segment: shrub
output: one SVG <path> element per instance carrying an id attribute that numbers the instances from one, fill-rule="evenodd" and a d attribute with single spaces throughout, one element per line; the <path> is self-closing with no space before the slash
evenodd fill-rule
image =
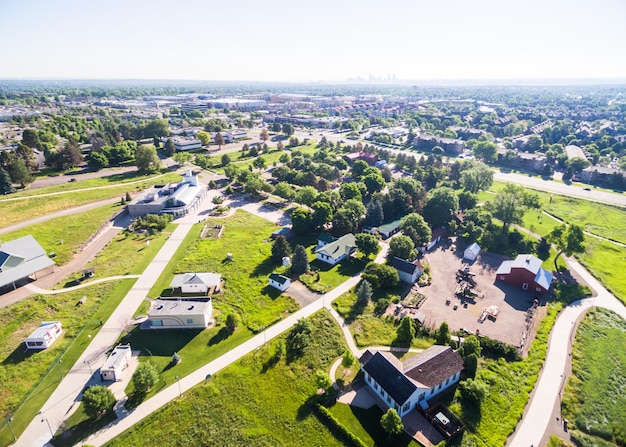
<path id="1" fill-rule="evenodd" d="M 92 386 L 83 391 L 83 403 L 86 414 L 91 418 L 98 418 L 110 411 L 112 411 L 115 405 L 116 400 L 113 394 L 109 388 L 104 386 Z"/>
<path id="2" fill-rule="evenodd" d="M 318 403 L 316 403 L 313 407 L 317 414 L 321 419 L 329 424 L 331 429 L 336 432 L 345 437 L 353 446 L 358 447 L 366 447 L 362 440 L 355 435 L 336 419 L 328 409 Z"/>
<path id="3" fill-rule="evenodd" d="M 480 380 L 474 380 L 470 378 L 460 383 L 458 389 L 462 400 L 466 401 L 467 403 L 476 407 L 479 407 L 481 402 L 483 401 L 487 393 L 487 385 Z"/>
<path id="4" fill-rule="evenodd" d="M 380 315 L 384 313 L 390 304 L 392 302 L 387 298 L 381 298 L 376 302 L 374 312 L 375 310 L 375 313 Z"/>
<path id="5" fill-rule="evenodd" d="M 132 381 L 136 391 L 141 394 L 147 393 L 157 382 L 159 378 L 159 374 L 156 368 L 152 363 L 148 362 L 141 362 L 133 374 Z"/>

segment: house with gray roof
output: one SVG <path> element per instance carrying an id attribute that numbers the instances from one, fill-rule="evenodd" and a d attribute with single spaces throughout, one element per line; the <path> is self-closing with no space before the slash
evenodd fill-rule
<path id="1" fill-rule="evenodd" d="M 37 273 L 47 268 L 55 265 L 55 262 L 46 255 L 46 251 L 42 248 L 32 235 L 28 235 L 2 244 L 0 244 L 0 288 L 11 284 L 15 290 L 16 283 L 21 280 Z"/>
<path id="2" fill-rule="evenodd" d="M 394 408 L 401 417 L 413 410 L 418 404 L 424 409 L 428 408 L 428 400 L 457 383 L 460 378 L 460 374 L 463 369 L 463 360 L 459 354 L 448 346 L 435 345 L 404 362 L 399 361 L 392 353 L 379 351 L 375 352 L 368 350 L 361 356 L 360 363 L 365 376 L 365 381 L 368 386 L 385 404 L 389 408 Z"/>
<path id="3" fill-rule="evenodd" d="M 396 257 L 394 257 L 391 264 L 397 271 L 399 276 L 400 280 L 409 284 L 414 284 L 423 272 L 423 268 L 420 262 L 416 260 L 416 261 L 411 262 L 407 260 Z"/>
<path id="4" fill-rule="evenodd" d="M 204 273 L 184 273 L 175 275 L 169 286 L 173 288 L 173 289 L 180 288 L 182 293 L 188 293 L 207 294 L 211 289 L 215 292 L 220 292 L 221 275 L 217 273 L 210 273 L 206 272 Z"/>
<path id="5" fill-rule="evenodd" d="M 356 250 L 356 245 L 355 236 L 351 232 L 341 237 L 320 247 L 319 245 L 315 251 L 317 259 L 331 265 L 335 265 L 339 262 L 351 256 Z"/>

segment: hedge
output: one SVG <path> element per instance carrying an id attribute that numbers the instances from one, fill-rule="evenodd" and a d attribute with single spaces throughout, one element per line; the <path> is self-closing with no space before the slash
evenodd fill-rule
<path id="1" fill-rule="evenodd" d="M 361 439 L 355 435 L 350 431 L 334 417 L 330 411 L 319 403 L 315 403 L 313 407 L 320 418 L 331 425 L 331 431 L 335 431 L 339 433 L 345 437 L 353 446 L 358 447 L 367 447 L 365 443 Z"/>

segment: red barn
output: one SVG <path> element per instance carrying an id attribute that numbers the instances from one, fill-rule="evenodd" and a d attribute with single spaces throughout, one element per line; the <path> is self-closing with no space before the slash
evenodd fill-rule
<path id="1" fill-rule="evenodd" d="M 553 277 L 551 273 L 541 267 L 542 261 L 534 256 L 527 254 L 519 254 L 515 260 L 509 260 L 502 262 L 496 272 L 496 280 L 519 287 L 525 290 L 529 290 L 535 293 L 542 294 L 546 292 L 550 287 Z"/>

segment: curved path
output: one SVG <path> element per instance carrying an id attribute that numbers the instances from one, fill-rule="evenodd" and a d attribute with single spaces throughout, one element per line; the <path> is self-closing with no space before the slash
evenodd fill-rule
<path id="1" fill-rule="evenodd" d="M 43 289 L 33 284 L 26 284 L 24 287 L 32 291 L 33 293 L 45 295 L 53 295 L 72 291 L 80 289 L 104 282 L 122 279 L 134 278 L 138 278 L 142 275 L 116 275 L 118 276 L 113 276 L 95 279 L 95 280 L 70 287 L 59 289 Z"/>
<path id="2" fill-rule="evenodd" d="M 530 403 L 527 407 L 521 423 L 508 442 L 509 447 L 519 447 L 540 446 L 545 431 L 551 419 L 554 406 L 559 402 L 567 363 L 570 352 L 577 320 L 591 307 L 596 306 L 605 308 L 615 312 L 626 319 L 626 307 L 583 267 L 577 261 L 569 260 L 568 265 L 587 282 L 597 294 L 596 296 L 576 301 L 567 306 L 558 317 L 551 332 L 548 351 L 541 375 L 538 380 Z"/>

